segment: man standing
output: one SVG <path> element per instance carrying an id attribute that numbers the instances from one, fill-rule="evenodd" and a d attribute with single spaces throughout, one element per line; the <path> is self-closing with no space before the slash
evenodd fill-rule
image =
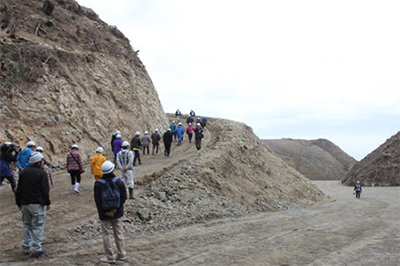
<path id="1" fill-rule="evenodd" d="M 106 256 L 100 259 L 101 262 L 114 263 L 117 261 L 126 261 L 126 256 L 124 236 L 122 231 L 123 227 L 122 223 L 119 218 L 121 218 L 124 214 L 123 206 L 127 197 L 125 183 L 113 173 L 115 165 L 110 160 L 103 163 L 101 169 L 103 174 L 102 178 L 95 182 L 94 189 L 94 197 L 100 221 L 103 240 L 103 245 L 105 250 Z M 119 205 L 113 209 L 109 209 L 105 206 L 109 203 L 105 197 L 105 187 L 112 188 L 113 192 L 118 191 L 113 195 L 117 195 L 118 199 Z M 117 249 L 117 254 L 115 257 L 114 254 L 110 238 L 112 229 Z"/>
<path id="2" fill-rule="evenodd" d="M 175 111 L 175 115 L 176 117 L 178 122 L 180 122 L 180 119 L 181 115 L 182 115 L 180 110 L 178 108 L 176 112 Z"/>
<path id="3" fill-rule="evenodd" d="M 22 250 L 25 255 L 30 255 L 33 257 L 38 257 L 44 254 L 47 250 L 42 248 L 42 241 L 46 218 L 46 210 L 50 210 L 49 183 L 47 173 L 42 169 L 44 164 L 43 155 L 37 152 L 33 152 L 29 159 L 30 163 L 30 167 L 21 172 L 16 193 L 16 203 L 18 207 L 22 212 L 23 229 Z"/>
<path id="4" fill-rule="evenodd" d="M 117 155 L 117 160 L 116 160 L 118 167 L 121 171 L 121 178 L 125 184 L 128 188 L 129 192 L 129 199 L 134 199 L 133 192 L 134 187 L 134 183 L 133 166 L 134 156 L 133 152 L 129 150 L 129 143 L 128 141 L 124 141 L 122 145 L 122 149 Z"/>
<path id="5" fill-rule="evenodd" d="M 195 143 L 197 150 L 200 150 L 201 148 L 201 142 L 204 137 L 204 132 L 202 128 L 201 129 L 201 124 L 199 123 L 198 122 L 195 131 L 194 129 L 195 135 Z"/>
<path id="6" fill-rule="evenodd" d="M 173 140 L 173 136 L 172 135 L 171 130 L 169 127 L 166 132 L 165 132 L 163 136 L 163 140 L 165 148 L 164 154 L 165 156 L 169 156 L 170 152 L 171 144 Z"/>
<path id="7" fill-rule="evenodd" d="M 157 129 L 155 129 L 155 132 L 151 135 L 151 139 L 153 146 L 152 151 L 152 155 L 156 154 L 157 155 L 158 155 L 159 145 L 160 139 L 161 141 L 161 135 L 160 137 L 159 130 Z M 154 152 L 156 148 L 156 153 L 154 153 Z"/>

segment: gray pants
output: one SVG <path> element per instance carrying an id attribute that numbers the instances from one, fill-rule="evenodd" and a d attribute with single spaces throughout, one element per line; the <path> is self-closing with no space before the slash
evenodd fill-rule
<path id="1" fill-rule="evenodd" d="M 121 170 L 121 178 L 125 184 L 126 187 L 130 188 L 134 188 L 134 179 L 133 170 L 127 170 L 126 174 L 125 172 L 124 174 Z"/>
<path id="2" fill-rule="evenodd" d="M 37 252 L 42 250 L 42 241 L 46 218 L 46 212 L 44 206 L 40 204 L 31 204 L 27 205 L 22 205 L 22 211 L 23 231 L 22 248 L 24 253 L 30 253 Z"/>

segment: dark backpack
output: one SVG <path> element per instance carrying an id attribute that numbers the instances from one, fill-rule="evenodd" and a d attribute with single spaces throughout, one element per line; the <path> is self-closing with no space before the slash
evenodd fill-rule
<path id="1" fill-rule="evenodd" d="M 361 185 L 357 184 L 355 186 L 355 190 L 357 191 L 361 191 Z"/>
<path id="2" fill-rule="evenodd" d="M 114 209 L 118 209 L 120 206 L 120 192 L 119 188 L 117 184 L 118 177 L 115 177 L 111 180 L 106 180 L 102 179 L 96 180 L 103 184 L 101 194 L 102 208 L 107 211 L 113 210 Z"/>

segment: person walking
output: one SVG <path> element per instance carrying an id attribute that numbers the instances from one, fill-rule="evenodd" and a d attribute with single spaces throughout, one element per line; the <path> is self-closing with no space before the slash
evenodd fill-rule
<path id="1" fill-rule="evenodd" d="M 142 138 L 143 151 L 143 155 L 145 155 L 145 152 L 147 148 L 147 154 L 149 154 L 149 146 L 151 142 L 150 136 L 148 135 L 148 131 L 146 131 L 145 130 L 144 135 Z"/>
<path id="2" fill-rule="evenodd" d="M 121 134 L 117 134 L 116 137 L 116 138 L 113 143 L 113 148 L 114 160 L 114 164 L 116 160 L 116 156 L 120 150 L 121 150 L 122 146 Z"/>
<path id="3" fill-rule="evenodd" d="M 186 133 L 188 134 L 189 140 L 189 142 L 190 144 L 193 136 L 194 130 L 195 129 L 190 122 L 187 128 L 186 129 Z"/>
<path id="4" fill-rule="evenodd" d="M 176 112 L 175 111 L 175 115 L 176 117 L 178 122 L 180 122 L 181 115 L 182 115 L 180 110 L 178 108 Z"/>
<path id="5" fill-rule="evenodd" d="M 14 177 L 13 168 L 15 164 L 19 151 L 19 147 L 15 145 L 14 145 L 10 142 L 6 142 L 1 146 L 0 161 L 0 184 L 2 184 L 3 180 L 6 179 L 8 180 L 11 186 L 12 190 L 15 194 L 17 185 Z"/>
<path id="6" fill-rule="evenodd" d="M 42 169 L 44 164 L 43 155 L 38 152 L 33 152 L 29 158 L 30 166 L 21 172 L 18 182 L 15 199 L 17 207 L 22 211 L 23 231 L 22 248 L 23 254 L 28 255 L 30 254 L 33 257 L 38 257 L 46 253 L 46 249 L 42 247 L 43 234 L 46 220 L 46 210 L 50 210 L 51 204 L 49 193 L 50 190 L 48 177 L 46 172 Z"/>
<path id="7" fill-rule="evenodd" d="M 91 165 L 90 163 L 91 174 L 93 174 L 96 181 L 100 179 L 103 175 L 101 171 L 101 166 L 106 160 L 106 159 L 103 155 L 103 151 L 105 150 L 101 147 L 98 147 L 96 151 L 96 155 L 91 158 Z"/>
<path id="8" fill-rule="evenodd" d="M 176 131 L 177 127 L 175 123 L 175 121 L 172 121 L 171 125 L 170 126 L 171 131 L 173 138 L 173 140 L 177 141 L 176 140 Z"/>
<path id="9" fill-rule="evenodd" d="M 134 183 L 133 166 L 134 156 L 133 152 L 129 149 L 129 143 L 128 141 L 124 141 L 122 145 L 122 149 L 117 155 L 117 163 L 118 167 L 121 171 L 121 178 L 125 184 L 128 188 L 129 192 L 129 199 L 134 199 L 133 193 L 134 187 Z"/>
<path id="10" fill-rule="evenodd" d="M 186 122 L 188 125 L 192 123 L 193 123 L 194 120 L 192 116 L 188 116 L 187 120 L 186 121 Z"/>
<path id="11" fill-rule="evenodd" d="M 111 139 L 111 148 L 114 153 L 114 148 L 113 144 L 116 139 L 116 137 L 119 133 L 120 134 L 122 133 L 120 131 L 116 131 L 116 133 L 114 134 L 112 134 Z"/>
<path id="12" fill-rule="evenodd" d="M 155 129 L 155 131 L 151 136 L 151 140 L 153 145 L 152 150 L 152 155 L 156 154 L 157 155 L 158 155 L 159 147 L 159 143 L 161 139 L 161 137 L 159 133 L 159 130 L 157 129 Z M 153 152 L 156 150 L 156 153 Z"/>
<path id="13" fill-rule="evenodd" d="M 356 194 L 356 198 L 359 199 L 360 199 L 361 194 L 362 192 L 362 188 L 360 182 L 361 181 L 356 181 L 356 183 L 354 187 L 354 191 Z"/>
<path id="14" fill-rule="evenodd" d="M 197 150 L 200 150 L 201 148 L 201 142 L 204 137 L 204 132 L 202 128 L 201 129 L 201 124 L 199 123 L 197 123 L 196 128 L 194 131 L 195 133 L 195 143 Z"/>
<path id="15" fill-rule="evenodd" d="M 171 130 L 169 127 L 166 132 L 165 132 L 163 136 L 163 140 L 165 148 L 164 154 L 165 156 L 169 156 L 170 154 L 170 150 L 173 139 L 173 134 L 172 136 Z"/>
<path id="16" fill-rule="evenodd" d="M 26 148 L 19 153 L 16 159 L 16 162 L 20 173 L 25 169 L 29 167 L 30 167 L 29 159 L 31 154 L 35 151 L 32 150 L 35 149 L 36 145 L 34 141 L 28 141 L 26 144 Z"/>
<path id="17" fill-rule="evenodd" d="M 176 131 L 177 132 L 178 140 L 178 144 L 176 145 L 180 146 L 182 143 L 183 137 L 185 132 L 185 128 L 182 125 L 182 123 L 179 123 L 179 124 Z"/>
<path id="18" fill-rule="evenodd" d="M 110 263 L 114 263 L 117 261 L 126 261 L 125 241 L 123 233 L 123 226 L 120 218 L 124 216 L 124 204 L 127 198 L 125 183 L 113 173 L 115 166 L 111 161 L 107 161 L 102 164 L 101 169 L 103 174 L 102 178 L 96 181 L 94 185 L 94 198 L 100 222 L 103 242 L 103 245 L 106 255 L 100 259 L 101 262 Z M 109 187 L 114 187 L 113 192 L 116 190 L 119 203 L 118 207 L 110 210 L 106 208 L 105 204 L 108 203 L 104 196 L 104 188 L 107 187 L 107 182 L 113 182 L 113 186 L 110 183 Z M 115 257 L 110 237 L 113 231 L 116 246 L 117 248 L 117 253 Z"/>
<path id="19" fill-rule="evenodd" d="M 195 113 L 192 109 L 189 114 L 190 114 L 191 117 L 195 117 Z"/>
<path id="20" fill-rule="evenodd" d="M 140 152 L 142 145 L 140 137 L 140 133 L 141 132 L 137 131 L 134 138 L 132 138 L 130 145 L 131 148 L 134 152 L 134 157 L 133 166 L 137 165 L 136 164 L 136 160 L 138 160 L 139 164 L 140 165 L 141 165 Z"/>
<path id="21" fill-rule="evenodd" d="M 45 155 L 43 155 L 44 151 L 43 147 L 40 146 L 36 148 L 36 152 L 40 152 L 43 156 Z M 44 165 L 46 165 L 48 167 L 52 166 L 51 165 L 51 163 L 47 162 L 45 158 L 43 159 L 44 161 Z"/>
<path id="22" fill-rule="evenodd" d="M 81 181 L 81 174 L 85 171 L 83 167 L 83 163 L 81 155 L 79 151 L 79 148 L 77 144 L 73 144 L 71 148 L 71 152 L 67 155 L 67 169 L 68 173 L 70 173 L 72 189 L 74 193 L 79 194 L 80 193 L 79 188 Z"/>

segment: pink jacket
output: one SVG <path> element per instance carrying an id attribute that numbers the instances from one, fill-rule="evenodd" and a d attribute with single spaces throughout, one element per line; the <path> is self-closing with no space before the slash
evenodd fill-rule
<path id="1" fill-rule="evenodd" d="M 78 150 L 74 150 L 74 148 L 67 156 L 67 169 L 68 171 L 75 170 L 84 170 L 82 158 Z M 71 156 L 73 155 L 73 157 Z M 72 152 L 72 155 L 71 154 Z"/>

